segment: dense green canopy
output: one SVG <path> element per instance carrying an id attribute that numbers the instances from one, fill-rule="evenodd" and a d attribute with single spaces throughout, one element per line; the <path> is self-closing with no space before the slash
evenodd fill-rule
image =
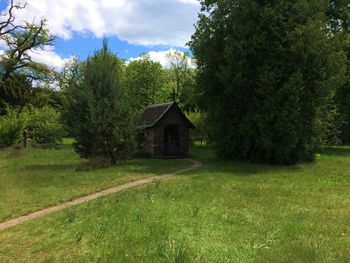
<path id="1" fill-rule="evenodd" d="M 228 158 L 269 163 L 294 163 L 307 160 L 313 160 L 316 148 L 319 144 L 323 127 L 323 108 L 334 93 L 336 88 L 342 83 L 345 69 L 345 57 L 338 44 L 332 36 L 326 12 L 328 8 L 328 1 L 311 0 L 281 1 L 235 0 L 201 1 L 202 9 L 196 29 L 190 44 L 198 64 L 199 84 L 203 89 L 208 108 L 208 117 L 212 124 L 215 146 L 221 156 Z"/>

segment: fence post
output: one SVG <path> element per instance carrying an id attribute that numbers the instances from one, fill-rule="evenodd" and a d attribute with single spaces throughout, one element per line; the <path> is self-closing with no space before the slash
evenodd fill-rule
<path id="1" fill-rule="evenodd" d="M 23 138 L 24 148 L 27 148 L 28 146 L 28 130 L 24 130 L 23 133 Z"/>

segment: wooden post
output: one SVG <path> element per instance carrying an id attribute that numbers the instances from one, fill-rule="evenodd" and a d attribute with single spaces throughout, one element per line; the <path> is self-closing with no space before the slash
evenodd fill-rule
<path id="1" fill-rule="evenodd" d="M 28 146 L 28 130 L 24 130 L 23 133 L 23 142 L 24 148 L 27 148 Z"/>

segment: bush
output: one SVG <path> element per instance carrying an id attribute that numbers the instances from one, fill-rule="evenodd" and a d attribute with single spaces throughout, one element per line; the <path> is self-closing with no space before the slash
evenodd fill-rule
<path id="1" fill-rule="evenodd" d="M 20 113 L 18 109 L 8 108 L 6 110 L 7 114 L 3 116 L 0 116 L 0 146 L 10 146 L 17 143 L 21 140 L 23 131 L 25 126 L 25 121 L 23 117 Z"/>
<path id="2" fill-rule="evenodd" d="M 53 108 L 46 106 L 42 108 L 37 108 L 29 106 L 24 109 L 23 113 L 24 117 L 23 117 L 26 121 L 26 128 L 29 132 L 30 138 L 36 142 L 41 144 L 53 143 L 61 142 L 65 132 L 64 126 L 61 123 L 61 117 L 60 113 Z"/>
<path id="3" fill-rule="evenodd" d="M 37 108 L 30 106 L 26 106 L 21 112 L 19 109 L 7 108 L 6 111 L 6 115 L 0 117 L 0 146 L 10 146 L 22 141 L 23 133 L 25 129 L 29 131 L 29 136 L 35 143 L 56 143 L 61 141 L 65 131 L 64 126 L 60 122 L 60 114 L 54 109 L 50 107 Z"/>

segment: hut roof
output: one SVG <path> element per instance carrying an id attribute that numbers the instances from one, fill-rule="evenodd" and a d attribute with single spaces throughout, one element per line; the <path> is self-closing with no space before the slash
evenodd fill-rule
<path id="1" fill-rule="evenodd" d="M 146 108 L 141 117 L 138 121 L 138 126 L 145 128 L 150 128 L 155 126 L 159 121 L 163 119 L 163 118 L 170 109 L 175 108 L 176 108 L 179 113 L 188 127 L 190 128 L 194 128 L 194 126 L 191 122 L 185 115 L 179 107 L 176 102 L 170 102 L 168 103 L 151 105 Z"/>

